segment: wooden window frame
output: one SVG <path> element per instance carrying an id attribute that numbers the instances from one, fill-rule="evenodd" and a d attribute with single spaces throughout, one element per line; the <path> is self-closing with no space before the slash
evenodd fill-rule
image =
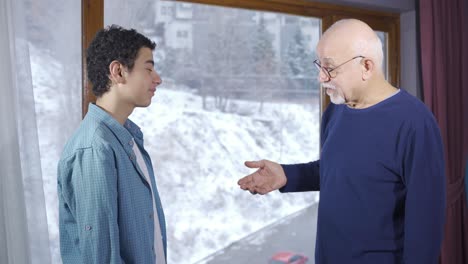
<path id="1" fill-rule="evenodd" d="M 290 14 L 308 17 L 320 18 L 322 21 L 322 33 L 335 22 L 343 18 L 357 18 L 367 23 L 375 30 L 386 32 L 388 40 L 387 46 L 388 48 L 387 66 L 389 77 L 389 82 L 399 88 L 400 80 L 400 19 L 398 13 L 383 12 L 327 3 L 321 3 L 303 0 L 169 0 L 167 1 L 185 2 L 255 10 Z M 104 26 L 104 0 L 82 0 L 82 78 L 83 82 L 82 95 L 82 112 L 83 118 L 86 113 L 90 102 L 95 102 L 96 98 L 91 91 L 91 85 L 88 80 L 86 74 L 86 50 L 90 42 L 98 30 Z M 328 97 L 321 89 L 321 111 L 323 112 L 326 107 L 330 102 Z"/>
<path id="2" fill-rule="evenodd" d="M 104 24 L 104 0 L 82 0 L 82 58 L 82 117 L 84 117 L 88 110 L 88 104 L 91 102 L 96 102 L 96 98 L 92 92 L 92 88 L 90 83 L 87 77 L 86 68 L 86 50 L 95 35 L 99 30 L 103 28 Z"/>

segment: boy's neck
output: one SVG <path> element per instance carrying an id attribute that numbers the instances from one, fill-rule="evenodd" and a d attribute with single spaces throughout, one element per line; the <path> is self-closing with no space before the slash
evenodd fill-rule
<path id="1" fill-rule="evenodd" d="M 113 117 L 122 125 L 125 123 L 129 116 L 133 111 L 134 107 L 127 104 L 114 98 L 111 94 L 105 94 L 102 96 L 96 99 L 96 105 L 98 106 L 109 114 Z"/>

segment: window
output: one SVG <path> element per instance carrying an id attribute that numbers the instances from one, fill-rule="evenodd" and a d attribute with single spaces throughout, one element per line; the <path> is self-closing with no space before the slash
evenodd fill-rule
<path id="1" fill-rule="evenodd" d="M 188 32 L 186 31 L 177 31 L 177 37 L 180 38 L 188 38 Z"/>
<path id="2" fill-rule="evenodd" d="M 339 18 L 354 17 L 364 20 L 377 30 L 385 34 L 388 78 L 394 85 L 398 85 L 398 15 L 291 0 L 244 0 L 238 1 L 196 0 L 205 4 L 191 4 L 190 12 L 177 18 L 191 25 L 190 37 L 177 28 L 161 27 L 165 30 L 177 30 L 172 34 L 159 34 L 163 36 L 187 37 L 192 49 L 179 48 L 167 39 L 161 41 L 155 51 L 156 69 L 161 73 L 163 81 L 149 109 L 137 109 L 131 117 L 137 124 L 141 124 L 145 135 L 146 145 L 155 165 L 159 188 L 168 219 L 169 263 L 191 263 L 199 261 L 210 263 L 247 263 L 247 258 L 257 263 L 266 262 L 277 249 L 268 246 L 272 240 L 284 242 L 284 247 L 291 247 L 291 233 L 300 236 L 303 231 L 295 231 L 287 224 L 281 226 L 281 219 L 295 219 L 300 216 L 310 217 L 311 224 L 317 212 L 317 193 L 285 194 L 272 193 L 267 196 L 255 196 L 239 191 L 235 181 L 250 171 L 242 166 L 243 160 L 265 158 L 286 163 L 311 161 L 318 158 L 319 144 L 318 135 L 320 114 L 327 104 L 316 82 L 316 73 L 298 58 L 313 61 L 313 49 L 302 49 L 302 42 L 313 48 L 321 33 Z M 115 23 L 145 32 L 145 26 L 138 21 L 138 17 L 120 16 L 119 12 L 142 13 L 151 18 L 152 8 L 143 9 L 137 6 L 127 9 L 112 9 L 112 1 L 105 1 L 106 7 L 100 15 L 105 25 Z M 315 240 L 313 223 L 311 226 L 310 244 L 298 250 L 313 258 Z M 285 235 L 274 238 L 258 239 L 275 228 L 283 230 Z M 262 249 L 249 255 L 246 250 L 254 243 Z M 295 34 L 300 41 L 292 43 Z M 156 18 L 153 24 L 163 23 Z M 235 247 L 227 247 L 231 242 Z M 164 1 L 154 0 L 156 4 Z"/>
<path id="3" fill-rule="evenodd" d="M 297 17 L 287 17 L 284 19 L 285 23 L 289 24 L 293 24 L 298 22 L 297 19 L 298 21 Z"/>
<path id="4" fill-rule="evenodd" d="M 161 14 L 167 16 L 172 16 L 173 14 L 173 7 L 171 6 L 162 6 L 161 9 Z"/>
<path id="5" fill-rule="evenodd" d="M 388 33 L 381 31 L 376 31 L 376 33 L 380 39 L 382 43 L 383 47 L 384 54 L 383 63 L 383 70 L 385 75 L 387 79 L 389 78 L 388 65 L 388 42 L 387 44 L 388 37 Z"/>

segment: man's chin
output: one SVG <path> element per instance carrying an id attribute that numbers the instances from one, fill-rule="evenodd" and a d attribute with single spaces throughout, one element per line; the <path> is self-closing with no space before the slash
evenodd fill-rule
<path id="1" fill-rule="evenodd" d="M 338 105 L 345 104 L 345 102 L 344 98 L 336 96 L 329 96 L 330 100 L 333 104 Z"/>

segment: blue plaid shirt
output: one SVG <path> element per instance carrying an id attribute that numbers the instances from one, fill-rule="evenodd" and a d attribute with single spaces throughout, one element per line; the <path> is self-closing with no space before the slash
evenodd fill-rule
<path id="1" fill-rule="evenodd" d="M 68 142 L 65 147 L 58 165 L 58 183 L 60 246 L 63 263 L 95 263 L 99 264 L 120 263 L 155 264 L 154 235 L 154 225 L 151 189 L 137 163 L 133 148 L 133 138 L 141 151 L 149 171 L 152 185 L 154 189 L 155 205 L 159 219 L 164 247 L 166 253 L 166 231 L 164 214 L 157 190 L 154 174 L 150 158 L 143 146 L 143 135 L 138 126 L 129 120 L 123 126 L 107 113 L 96 105 L 90 103 L 88 113 L 75 133 Z"/>

